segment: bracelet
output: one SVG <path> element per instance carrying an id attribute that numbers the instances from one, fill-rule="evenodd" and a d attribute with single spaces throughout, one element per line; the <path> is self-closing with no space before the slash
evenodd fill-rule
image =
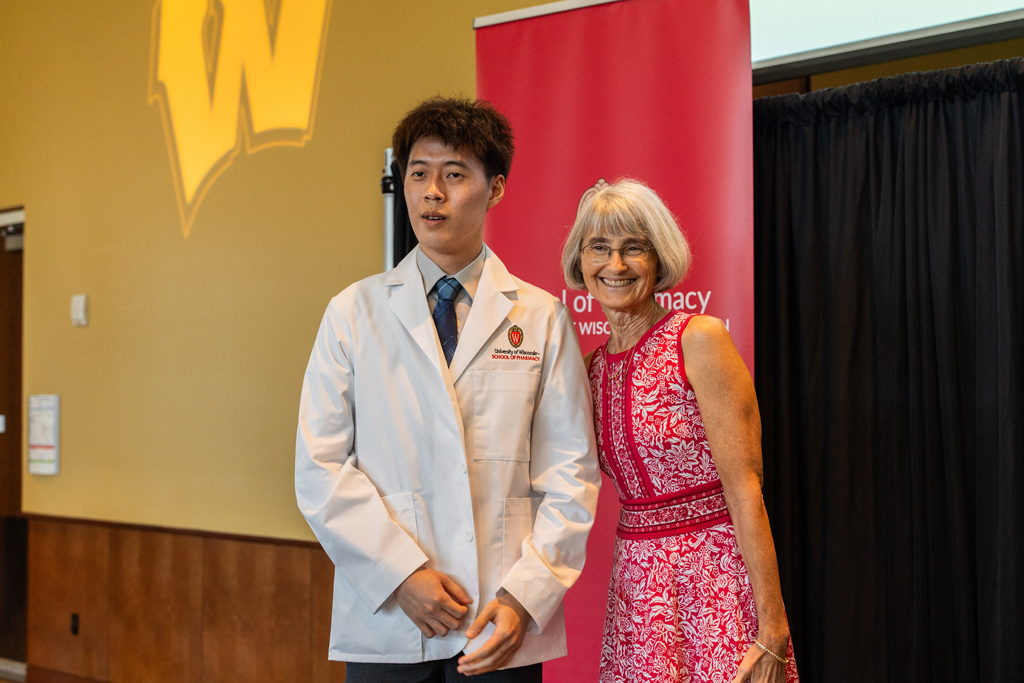
<path id="1" fill-rule="evenodd" d="M 754 638 L 754 643 L 761 649 L 765 652 L 780 662 L 784 664 L 788 664 L 790 659 L 780 656 L 768 648 L 756 638 Z"/>

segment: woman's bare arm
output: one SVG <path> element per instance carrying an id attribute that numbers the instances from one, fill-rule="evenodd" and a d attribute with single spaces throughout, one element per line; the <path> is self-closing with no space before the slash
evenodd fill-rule
<path id="1" fill-rule="evenodd" d="M 691 319 L 682 336 L 685 371 L 695 393 L 715 465 L 721 478 L 726 501 L 742 556 L 752 585 L 759 624 L 758 640 L 774 652 L 784 657 L 789 643 L 789 630 L 782 599 L 776 554 L 762 494 L 763 473 L 760 443 L 761 427 L 755 391 L 748 371 L 722 322 L 709 316 L 699 316 Z M 754 646 L 745 657 L 735 680 L 785 681 L 785 671 L 781 663 Z"/>

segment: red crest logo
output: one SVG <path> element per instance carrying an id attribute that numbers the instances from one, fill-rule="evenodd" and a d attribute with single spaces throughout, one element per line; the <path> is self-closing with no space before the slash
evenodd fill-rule
<path id="1" fill-rule="evenodd" d="M 508 339 L 510 343 L 514 348 L 518 348 L 522 344 L 524 335 L 523 330 L 514 324 L 508 331 Z"/>

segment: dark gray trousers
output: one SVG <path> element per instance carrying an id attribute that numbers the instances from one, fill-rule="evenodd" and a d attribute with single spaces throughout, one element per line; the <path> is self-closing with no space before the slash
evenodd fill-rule
<path id="1" fill-rule="evenodd" d="M 451 659 L 407 664 L 372 663 L 347 663 L 346 668 L 346 683 L 446 683 L 472 681 L 480 683 L 542 683 L 542 663 L 466 677 L 457 671 L 458 660 L 465 653 L 460 653 Z"/>

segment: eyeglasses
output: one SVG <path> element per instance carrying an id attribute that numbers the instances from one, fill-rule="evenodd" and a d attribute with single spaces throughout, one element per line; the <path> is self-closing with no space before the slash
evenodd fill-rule
<path id="1" fill-rule="evenodd" d="M 640 262 L 645 261 L 652 248 L 646 245 L 635 243 L 631 243 L 619 248 L 612 248 L 608 245 L 603 243 L 593 243 L 582 247 L 581 252 L 588 261 L 595 264 L 609 263 L 614 252 L 619 252 L 621 259 L 626 262 Z"/>

